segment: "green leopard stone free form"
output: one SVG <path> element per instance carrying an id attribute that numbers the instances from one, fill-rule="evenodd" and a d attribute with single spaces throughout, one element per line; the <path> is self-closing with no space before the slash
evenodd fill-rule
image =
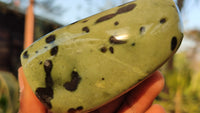
<path id="1" fill-rule="evenodd" d="M 137 0 L 111 9 L 72 24 L 54 31 L 41 38 L 26 49 L 24 51 L 21 56 L 21 60 L 25 75 L 32 89 L 41 102 L 53 113 L 62 113 L 79 111 L 80 112 L 85 112 L 90 111 L 110 101 L 129 90 L 141 80 L 145 79 L 150 74 L 157 69 L 175 53 L 179 46 L 183 37 L 179 15 L 176 6 L 172 0 Z"/>

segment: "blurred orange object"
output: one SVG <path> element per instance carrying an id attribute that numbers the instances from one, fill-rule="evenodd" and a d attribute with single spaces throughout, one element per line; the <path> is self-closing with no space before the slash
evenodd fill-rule
<path id="1" fill-rule="evenodd" d="M 26 12 L 25 23 L 24 39 L 24 49 L 31 45 L 33 43 L 33 39 L 35 38 L 33 38 L 34 32 L 34 14 L 33 10 L 34 4 L 34 0 L 30 0 L 30 3 Z"/>
<path id="2" fill-rule="evenodd" d="M 26 79 L 24 74 L 23 69 L 21 66 L 18 70 L 18 77 L 20 89 L 20 105 L 19 112 L 17 113 L 45 113 L 48 111 L 45 108 L 45 107 L 37 98 L 30 87 Z"/>

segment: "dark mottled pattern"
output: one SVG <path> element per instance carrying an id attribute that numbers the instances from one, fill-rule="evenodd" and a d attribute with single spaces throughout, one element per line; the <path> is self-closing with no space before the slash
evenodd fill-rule
<path id="1" fill-rule="evenodd" d="M 100 80 L 105 80 L 105 78 L 103 78 Z"/>
<path id="2" fill-rule="evenodd" d="M 39 62 L 40 66 L 43 62 L 41 61 Z"/>
<path id="3" fill-rule="evenodd" d="M 81 106 L 77 107 L 76 109 L 74 108 L 70 108 L 68 111 L 68 113 L 77 113 L 83 110 L 83 107 Z"/>
<path id="4" fill-rule="evenodd" d="M 125 13 L 130 11 L 134 9 L 136 6 L 136 4 L 130 4 L 128 5 L 127 5 L 118 9 L 119 10 L 115 13 L 118 14 Z"/>
<path id="5" fill-rule="evenodd" d="M 166 18 L 162 18 L 160 21 L 161 24 L 164 24 L 166 22 Z"/>
<path id="6" fill-rule="evenodd" d="M 103 47 L 99 50 L 103 53 L 104 53 L 108 50 L 107 49 L 105 46 Z"/>
<path id="7" fill-rule="evenodd" d="M 174 35 L 174 37 L 172 37 L 171 44 L 171 49 L 172 51 L 176 48 L 177 44 L 177 39 Z"/>
<path id="8" fill-rule="evenodd" d="M 110 19 L 114 17 L 115 16 L 117 15 L 115 14 L 108 14 L 108 15 L 101 17 L 98 19 L 97 20 L 95 23 L 99 23 Z"/>
<path id="9" fill-rule="evenodd" d="M 51 103 L 50 102 L 50 101 L 53 97 L 53 92 L 52 88 L 40 88 L 40 87 L 36 89 L 36 93 L 35 93 L 39 100 L 49 109 L 53 108 L 52 107 Z"/>
<path id="10" fill-rule="evenodd" d="M 85 23 L 89 20 L 85 20 L 83 21 L 81 22 L 84 23 Z"/>
<path id="11" fill-rule="evenodd" d="M 52 48 L 50 52 L 51 55 L 54 56 L 58 53 L 58 46 L 56 46 Z"/>
<path id="12" fill-rule="evenodd" d="M 109 50 L 113 55 L 114 52 L 114 48 L 112 47 L 110 47 Z"/>
<path id="13" fill-rule="evenodd" d="M 112 44 L 123 44 L 128 42 L 123 40 L 118 40 L 113 36 L 112 35 L 109 39 L 109 42 Z"/>
<path id="14" fill-rule="evenodd" d="M 39 51 L 35 51 L 36 55 L 38 52 Z"/>
<path id="15" fill-rule="evenodd" d="M 47 42 L 45 43 L 51 43 L 55 41 L 56 37 L 55 35 L 51 35 L 47 37 L 45 41 Z"/>
<path id="16" fill-rule="evenodd" d="M 51 60 L 46 60 L 44 64 L 44 68 L 46 73 L 50 74 L 50 73 L 52 69 L 53 65 Z"/>
<path id="17" fill-rule="evenodd" d="M 53 88 L 52 90 L 53 85 L 53 81 L 51 75 L 51 71 L 53 67 L 52 61 L 50 60 L 46 60 L 44 63 L 44 68 L 46 75 L 45 79 L 45 83 L 46 87 L 44 88 L 41 87 L 37 88 L 35 94 L 36 92 L 36 95 L 42 103 L 44 103 L 49 109 L 53 107 L 52 106 L 50 102 L 51 99 L 53 99 Z"/>
<path id="18" fill-rule="evenodd" d="M 85 31 L 87 33 L 90 31 L 88 27 L 86 26 L 82 28 L 82 31 Z"/>
<path id="19" fill-rule="evenodd" d="M 143 26 L 141 27 L 140 28 L 140 34 L 143 34 L 145 31 L 145 27 Z"/>
<path id="20" fill-rule="evenodd" d="M 84 109 L 82 108 L 84 107 L 80 106 L 76 108 L 78 109 L 76 110 L 80 110 L 79 111 Z"/>
<path id="21" fill-rule="evenodd" d="M 76 113 L 77 110 L 73 108 L 70 108 L 68 111 L 68 113 Z"/>
<path id="22" fill-rule="evenodd" d="M 134 42 L 130 45 L 135 46 L 135 42 Z"/>
<path id="23" fill-rule="evenodd" d="M 53 81 L 51 75 L 51 71 L 53 67 L 52 61 L 50 60 L 46 60 L 44 63 L 44 69 L 46 73 L 45 84 L 46 82 L 46 87 L 52 87 L 53 85 Z"/>
<path id="24" fill-rule="evenodd" d="M 119 23 L 118 21 L 117 21 L 113 24 L 117 26 Z"/>
<path id="25" fill-rule="evenodd" d="M 128 12 L 132 10 L 136 7 L 136 4 L 131 4 L 127 5 L 118 9 L 116 13 L 109 14 L 99 18 L 100 19 L 97 19 L 95 23 L 96 23 L 96 24 L 110 19 L 116 16 L 116 15 Z"/>
<path id="26" fill-rule="evenodd" d="M 23 55 L 23 58 L 28 58 L 29 56 L 28 51 L 25 51 Z"/>
<path id="27" fill-rule="evenodd" d="M 64 86 L 66 90 L 71 91 L 75 91 L 77 89 L 79 82 L 80 84 L 81 78 L 78 73 L 79 72 L 73 71 L 72 70 L 71 77 L 71 81 L 69 82 L 64 83 L 64 85 L 62 86 Z"/>

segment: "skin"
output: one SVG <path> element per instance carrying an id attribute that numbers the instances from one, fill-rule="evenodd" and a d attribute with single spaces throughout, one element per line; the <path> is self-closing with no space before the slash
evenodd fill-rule
<path id="1" fill-rule="evenodd" d="M 96 110 L 89 113 L 114 113 L 112 112 L 121 113 L 165 113 L 165 111 L 163 107 L 157 104 L 152 104 L 153 101 L 159 93 L 160 93 L 164 86 L 164 79 L 162 75 L 159 71 L 157 71 L 152 74 L 145 80 L 129 92 L 126 94 L 108 104 L 107 104 Z M 34 112 L 41 113 L 46 113 L 48 112 L 42 104 L 41 104 L 32 91 L 29 86 L 24 75 L 23 70 L 22 68 L 19 68 L 19 73 L 20 93 L 20 106 L 19 113 L 30 113 Z"/>

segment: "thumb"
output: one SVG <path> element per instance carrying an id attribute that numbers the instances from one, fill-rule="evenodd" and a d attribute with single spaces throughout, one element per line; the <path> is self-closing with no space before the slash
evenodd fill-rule
<path id="1" fill-rule="evenodd" d="M 17 113 L 46 113 L 46 110 L 42 103 L 39 101 L 33 92 L 28 83 L 26 79 L 24 74 L 23 69 L 21 66 L 18 70 L 18 77 L 20 89 L 20 105 L 19 112 Z"/>

